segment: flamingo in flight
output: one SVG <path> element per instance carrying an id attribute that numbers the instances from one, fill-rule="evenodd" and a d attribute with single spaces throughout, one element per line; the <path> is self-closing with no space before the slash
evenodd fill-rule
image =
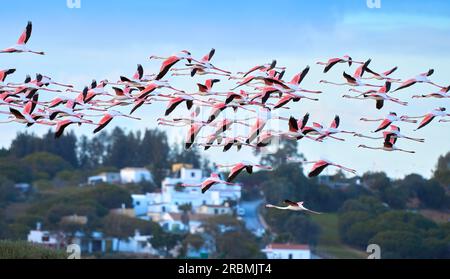
<path id="1" fill-rule="evenodd" d="M 450 116 L 450 114 L 446 112 L 446 108 L 442 107 L 439 107 L 426 114 L 422 116 L 412 117 L 408 117 L 408 119 L 417 118 L 423 118 L 419 125 L 415 130 L 415 131 L 420 129 L 424 127 L 430 123 L 436 117 L 441 117 Z"/>
<path id="2" fill-rule="evenodd" d="M 152 55 L 149 59 L 162 59 L 164 60 L 160 68 L 160 72 L 156 75 L 155 80 L 159 80 L 164 77 L 173 65 L 182 60 L 186 60 L 190 63 L 192 63 L 192 61 L 199 62 L 192 58 L 192 57 L 190 52 L 186 50 L 183 50 L 177 54 L 172 55 L 166 58 Z"/>
<path id="3" fill-rule="evenodd" d="M 99 126 L 92 132 L 95 133 L 96 133 L 100 131 L 104 128 L 111 122 L 114 117 L 124 117 L 137 120 L 141 120 L 140 118 L 134 117 L 120 112 L 115 110 L 109 110 L 101 119 L 98 124 Z"/>
<path id="4" fill-rule="evenodd" d="M 398 67 L 396 66 L 384 72 L 380 73 L 375 72 L 371 70 L 371 69 L 367 67 L 366 70 L 367 72 L 372 74 L 374 76 L 370 77 L 364 78 L 362 79 L 369 79 L 386 80 L 392 82 L 400 82 L 400 79 L 394 79 L 390 77 L 388 77 L 398 69 Z"/>
<path id="5" fill-rule="evenodd" d="M 323 129 L 321 130 L 321 134 L 316 140 L 320 141 L 325 138 L 330 136 L 331 135 L 339 133 L 355 134 L 355 132 L 340 130 L 338 128 L 340 124 L 340 117 L 337 115 L 336 115 L 329 127 L 328 129 Z"/>
<path id="6" fill-rule="evenodd" d="M 307 66 L 305 66 L 307 67 L 300 72 L 293 76 L 293 78 L 288 82 L 284 84 L 290 89 L 287 89 L 287 90 L 283 87 L 278 86 L 280 85 L 275 84 L 274 86 L 280 88 L 280 90 L 290 92 L 290 91 L 299 92 L 313 93 L 318 94 L 322 93 L 322 91 L 310 90 L 308 90 L 300 88 L 300 84 L 304 79 L 308 73 L 311 67 Z M 279 81 L 280 80 L 282 78 L 278 77 Z"/>
<path id="7" fill-rule="evenodd" d="M 181 184 L 181 186 L 188 187 L 201 187 L 201 192 L 204 193 L 214 185 L 218 184 L 235 185 L 237 184 L 233 183 L 232 183 L 222 180 L 217 173 L 212 173 L 209 177 L 200 184 Z"/>
<path id="8" fill-rule="evenodd" d="M 343 95 L 344 98 L 348 98 L 361 100 L 372 99 L 376 101 L 376 107 L 379 111 L 384 105 L 384 101 L 391 101 L 401 105 L 405 106 L 409 103 L 403 102 L 396 98 L 391 97 L 387 95 L 391 87 L 391 83 L 390 81 L 386 81 L 384 86 L 382 87 L 378 90 L 369 90 L 365 92 L 360 91 L 355 89 L 350 89 L 350 91 L 361 93 L 361 94 L 357 96 Z M 359 96 L 363 96 L 362 98 Z"/>
<path id="9" fill-rule="evenodd" d="M 420 74 L 413 78 L 409 79 L 404 82 L 397 88 L 392 92 L 394 92 L 411 86 L 417 83 L 426 83 L 442 88 L 442 87 L 432 82 L 429 78 L 434 72 L 434 69 L 429 69 L 428 71 Z"/>
<path id="10" fill-rule="evenodd" d="M 346 83 L 337 83 L 324 80 L 321 80 L 320 83 L 324 83 L 336 85 L 340 85 L 359 86 L 380 87 L 382 86 L 380 86 L 366 83 L 362 81 L 362 77 L 367 67 L 370 63 L 372 59 L 368 59 L 364 64 L 357 68 L 353 76 L 352 76 L 348 74 L 344 71 L 342 76 L 346 79 Z"/>
<path id="11" fill-rule="evenodd" d="M 295 139 L 298 140 L 303 139 L 301 138 L 306 137 L 313 140 L 316 140 L 308 135 L 309 134 L 318 134 L 316 129 L 312 127 L 306 126 L 309 119 L 310 114 L 306 113 L 303 117 L 303 118 L 298 120 L 295 118 L 291 116 L 288 121 L 288 123 L 289 131 L 284 133 L 285 135 Z"/>
<path id="12" fill-rule="evenodd" d="M 4 87 L 4 82 L 7 76 L 12 74 L 17 70 L 12 68 L 13 69 L 8 69 L 0 70 L 0 88 Z"/>
<path id="13" fill-rule="evenodd" d="M 69 125 L 76 124 L 80 125 L 85 124 L 90 124 L 97 125 L 93 123 L 93 121 L 76 117 L 70 117 L 70 118 L 58 121 L 57 124 L 55 134 L 55 138 L 57 138 L 61 137 L 64 131 Z"/>
<path id="14" fill-rule="evenodd" d="M 13 121 L 26 124 L 30 126 L 35 123 L 37 123 L 37 118 L 33 115 L 33 111 L 35 110 L 38 100 L 38 94 L 35 94 L 32 98 L 32 99 L 27 102 L 22 111 L 20 111 L 10 106 L 9 108 L 10 114 L 13 116 L 9 120 L 4 123 Z M 46 122 L 40 122 L 40 124 L 47 124 L 52 125 Z"/>
<path id="15" fill-rule="evenodd" d="M 242 74 L 244 78 L 245 77 L 251 73 L 256 71 L 260 72 L 260 74 L 269 72 L 270 70 L 275 69 L 285 70 L 287 68 L 283 67 L 278 67 L 276 66 L 277 62 L 276 60 L 272 60 L 272 62 L 267 64 L 259 65 L 252 67 L 251 69 L 244 73 L 241 72 L 237 74 Z"/>
<path id="16" fill-rule="evenodd" d="M 26 44 L 31 36 L 32 30 L 32 23 L 33 22 L 29 21 L 25 29 L 19 38 L 16 44 L 15 45 L 5 49 L 1 50 L 0 49 L 0 53 L 22 53 L 27 52 L 42 55 L 46 54 L 45 53 L 41 51 L 35 51 L 28 49 Z"/>
<path id="17" fill-rule="evenodd" d="M 442 87 L 440 91 L 427 94 L 419 95 L 415 95 L 411 97 L 414 98 L 450 98 L 450 86 L 446 86 L 448 87 Z"/>
<path id="18" fill-rule="evenodd" d="M 246 161 L 245 161 L 240 162 L 235 164 L 227 165 L 218 164 L 217 167 L 230 167 L 232 168 L 227 179 L 227 182 L 231 182 L 233 180 L 245 169 L 247 173 L 252 174 L 255 167 L 258 168 L 268 170 L 272 170 L 272 167 L 258 164 L 254 164 L 250 162 Z"/>
<path id="19" fill-rule="evenodd" d="M 130 86 L 141 86 L 141 82 L 143 81 L 144 73 L 143 65 L 139 64 L 137 66 L 137 69 L 134 75 L 130 78 L 124 76 L 120 76 L 120 82 L 123 83 L 124 83 Z"/>
<path id="20" fill-rule="evenodd" d="M 303 211 L 315 214 L 322 214 L 319 212 L 317 212 L 304 207 L 304 202 L 302 201 L 298 202 L 294 202 L 289 200 L 285 200 L 284 203 L 288 205 L 287 206 L 283 207 L 270 204 L 266 204 L 265 208 L 274 208 L 282 210 Z"/>
<path id="21" fill-rule="evenodd" d="M 354 134 L 354 136 L 372 139 L 385 139 L 387 135 L 392 134 L 393 134 L 398 138 L 403 138 L 414 141 L 420 142 L 424 142 L 426 140 L 419 138 L 414 138 L 406 136 L 400 133 L 400 129 L 399 127 L 394 125 L 390 125 L 390 129 L 389 131 L 385 131 L 383 132 L 383 136 L 379 137 L 374 137 L 366 136 L 362 134 Z"/>
<path id="22" fill-rule="evenodd" d="M 230 76 L 231 72 L 221 69 L 213 65 L 210 61 L 215 53 L 215 49 L 213 48 L 212 48 L 209 53 L 204 56 L 199 62 L 200 63 L 193 63 L 195 64 L 189 63 L 185 65 L 189 67 L 188 68 L 184 68 L 176 69 L 174 68 L 170 70 L 173 71 L 191 70 L 190 75 L 192 78 L 196 73 L 201 75 L 210 74 L 219 75 Z M 175 73 L 171 75 L 189 75 L 187 74 L 179 74 Z"/>
<path id="23" fill-rule="evenodd" d="M 339 63 L 348 63 L 349 67 L 352 66 L 352 63 L 365 64 L 362 62 L 353 61 L 351 57 L 348 55 L 344 55 L 343 57 L 339 58 L 331 58 L 326 62 L 320 62 L 322 61 L 316 62 L 316 64 L 325 66 L 323 72 L 323 73 L 327 73 L 331 68 Z"/>
<path id="24" fill-rule="evenodd" d="M 276 116 L 272 116 L 270 108 L 264 107 L 256 118 L 255 122 L 251 127 L 249 134 L 247 138 L 246 143 L 249 144 L 261 133 L 265 126 L 268 120 L 273 119 L 285 120 L 289 120 L 288 118 Z"/>
<path id="25" fill-rule="evenodd" d="M 363 148 L 377 150 L 381 150 L 390 152 L 395 151 L 399 151 L 409 153 L 415 153 L 415 151 L 406 150 L 402 149 L 396 147 L 395 144 L 398 138 L 395 133 L 387 133 L 386 135 L 385 133 L 384 143 L 382 147 L 370 147 L 362 144 L 357 147 Z"/>
<path id="26" fill-rule="evenodd" d="M 380 125 L 377 127 L 375 131 L 371 131 L 374 133 L 385 129 L 389 126 L 394 122 L 396 121 L 400 121 L 412 123 L 417 123 L 417 120 L 413 120 L 409 119 L 412 118 L 405 115 L 398 117 L 396 112 L 391 112 L 384 118 L 378 119 L 374 119 L 360 118 L 361 121 L 371 122 L 375 122 L 382 121 Z"/>
<path id="27" fill-rule="evenodd" d="M 343 170 L 351 173 L 356 174 L 356 170 L 348 168 L 325 159 L 323 159 L 315 161 L 308 161 L 300 160 L 296 158 L 292 157 L 288 157 L 287 160 L 293 162 L 299 162 L 303 164 L 313 164 L 313 166 L 308 174 L 308 177 L 314 177 L 319 175 L 323 170 L 329 166 L 333 166 Z"/>

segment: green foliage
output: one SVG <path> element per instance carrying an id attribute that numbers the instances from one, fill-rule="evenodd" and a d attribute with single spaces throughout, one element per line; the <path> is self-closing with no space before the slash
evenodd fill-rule
<path id="1" fill-rule="evenodd" d="M 382 247 L 381 252 L 381 257 L 388 259 L 396 259 L 403 258 L 401 259 L 415 258 L 419 258 L 423 256 L 421 249 L 422 249 L 422 241 L 420 237 L 412 232 L 406 231 L 401 231 L 390 230 L 377 233 L 369 242 L 377 244 Z"/>
<path id="2" fill-rule="evenodd" d="M 128 237 L 134 235 L 136 229 L 143 235 L 157 235 L 162 233 L 162 230 L 158 224 L 153 222 L 118 214 L 108 214 L 102 221 L 102 226 L 103 232 L 107 235 L 114 236 L 123 239 Z"/>
<path id="3" fill-rule="evenodd" d="M 450 152 L 449 152 L 444 156 L 440 156 L 438 160 L 436 168 L 433 175 L 436 181 L 437 181 L 442 185 L 448 188 L 450 187 Z"/>
<path id="4" fill-rule="evenodd" d="M 70 168 L 70 164 L 62 158 L 57 155 L 52 154 L 47 152 L 36 152 L 26 156 L 22 159 L 25 164 L 30 167 L 32 173 L 33 179 L 45 179 L 52 178 L 59 172 Z"/>
<path id="5" fill-rule="evenodd" d="M 64 251 L 47 248 L 37 245 L 28 243 L 24 241 L 16 241 L 0 240 L 0 259 L 66 259 L 67 255 Z"/>

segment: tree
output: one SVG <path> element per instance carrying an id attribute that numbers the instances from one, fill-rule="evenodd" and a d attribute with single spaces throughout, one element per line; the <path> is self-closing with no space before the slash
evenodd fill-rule
<path id="1" fill-rule="evenodd" d="M 370 243 L 374 243 L 382 247 L 381 253 L 381 257 L 387 259 L 404 259 L 419 258 L 423 257 L 423 245 L 420 236 L 412 232 L 406 231 L 401 231 L 389 230 L 377 233 L 373 238 L 369 240 Z"/>
<path id="2" fill-rule="evenodd" d="M 437 182 L 438 181 L 441 185 L 448 187 L 446 188 L 450 187 L 450 152 L 449 152 L 444 156 L 440 156 L 438 160 L 436 168 L 434 172 L 433 176 Z"/>
<path id="3" fill-rule="evenodd" d="M 422 201 L 424 205 L 430 208 L 441 209 L 441 208 L 450 207 L 449 203 L 450 199 L 446 194 L 445 191 L 439 184 L 436 180 L 429 180 L 424 186 L 419 188 L 417 192 L 418 198 Z"/>
<path id="4" fill-rule="evenodd" d="M 316 245 L 318 241 L 320 233 L 320 227 L 315 223 L 305 216 L 296 214 L 297 215 L 292 215 L 288 218 L 284 224 L 282 231 L 289 232 L 293 235 L 294 238 L 297 243 L 307 243 L 311 245 Z"/>
<path id="5" fill-rule="evenodd" d="M 260 162 L 264 165 L 265 164 L 269 165 L 275 168 L 280 165 L 285 164 L 288 157 L 303 158 L 303 156 L 298 154 L 297 147 L 297 140 L 281 140 L 280 143 L 275 152 L 269 152 L 265 154 L 262 154 Z M 255 154 L 258 155 L 262 152 L 258 149 L 255 149 Z"/>
<path id="6" fill-rule="evenodd" d="M 66 170 L 71 168 L 70 164 L 61 157 L 47 152 L 36 152 L 26 156 L 22 159 L 25 165 L 29 166 L 31 169 L 33 179 L 40 179 L 53 178 L 59 171 Z"/>

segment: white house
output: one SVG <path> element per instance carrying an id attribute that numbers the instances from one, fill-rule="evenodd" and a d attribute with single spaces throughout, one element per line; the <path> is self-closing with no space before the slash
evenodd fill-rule
<path id="1" fill-rule="evenodd" d="M 27 239 L 27 241 L 33 243 L 40 244 L 51 247 L 55 247 L 59 244 L 57 238 L 48 231 L 42 231 L 41 229 L 41 225 L 42 224 L 38 223 L 36 225 L 36 229 L 34 230 L 30 230 Z"/>
<path id="2" fill-rule="evenodd" d="M 106 183 L 110 184 L 119 183 L 121 182 L 121 178 L 120 173 L 114 172 L 104 172 L 97 175 L 88 177 L 88 184 Z"/>
<path id="3" fill-rule="evenodd" d="M 151 236 L 147 235 L 142 235 L 136 230 L 134 236 L 128 237 L 128 240 L 120 240 L 120 243 L 116 238 L 114 242 L 115 251 L 120 252 L 129 253 L 144 254 L 148 254 L 155 255 L 159 252 L 153 248 L 150 242 Z"/>
<path id="4" fill-rule="evenodd" d="M 290 244 L 272 243 L 265 246 L 267 247 L 261 251 L 265 253 L 268 259 L 311 259 L 311 253 L 310 249 L 308 245 L 294 244 Z"/>
<path id="5" fill-rule="evenodd" d="M 194 214 L 188 213 L 188 224 L 185 224 L 182 219 L 182 213 L 163 213 L 159 222 L 160 226 L 166 230 L 171 231 L 189 231 L 191 234 L 204 232 L 202 226 L 203 222 L 212 216 L 208 214 Z"/>
<path id="6" fill-rule="evenodd" d="M 203 177 L 201 169 L 191 169 L 181 168 L 179 177 L 174 178 L 172 177 L 163 179 L 162 188 L 163 201 L 170 202 L 176 205 L 191 204 L 194 209 L 208 203 L 209 204 L 220 205 L 229 200 L 239 200 L 241 197 L 241 185 L 233 185 L 219 184 L 213 185 L 205 194 L 201 193 L 200 187 L 193 186 L 191 187 L 177 187 L 181 184 L 199 185 L 207 177 Z"/>
<path id="7" fill-rule="evenodd" d="M 200 206 L 197 210 L 198 213 L 200 214 L 219 215 L 231 215 L 233 214 L 233 210 L 232 209 L 228 204 L 229 203 L 226 203 L 222 205 L 213 205 L 207 204 Z"/>
<path id="8" fill-rule="evenodd" d="M 150 171 L 145 168 L 136 168 L 128 167 L 120 170 L 120 176 L 121 182 L 125 184 L 128 183 L 132 183 L 149 182 L 153 181 L 153 178 L 150 172 Z"/>

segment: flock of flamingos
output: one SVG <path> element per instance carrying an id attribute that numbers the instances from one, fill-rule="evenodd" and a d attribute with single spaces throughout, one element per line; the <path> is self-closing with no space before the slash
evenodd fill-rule
<path id="1" fill-rule="evenodd" d="M 274 116 L 272 112 L 283 109 L 289 110 L 288 103 L 303 100 L 317 101 L 321 91 L 304 89 L 301 84 L 310 70 L 308 66 L 288 80 L 284 80 L 285 68 L 278 66 L 275 60 L 270 63 L 257 65 L 247 71 L 234 73 L 217 67 L 211 63 L 216 50 L 212 49 L 209 53 L 199 59 L 194 58 L 189 51 L 184 50 L 168 57 L 153 56 L 149 59 L 163 59 L 159 72 L 155 74 L 145 75 L 142 65 L 138 65 L 136 73 L 132 77 L 121 76 L 117 83 L 104 80 L 97 82 L 93 80 L 91 84 L 77 91 L 73 85 L 56 82 L 50 77 L 37 73 L 34 80 L 28 75 L 22 83 L 8 82 L 9 76 L 16 72 L 13 68 L 0 71 L 0 105 L 10 110 L 0 112 L 8 117 L 0 123 L 16 122 L 24 124 L 28 127 L 35 125 L 48 125 L 55 126 L 55 138 L 60 137 L 66 128 L 73 124 L 94 126 L 94 134 L 102 130 L 116 117 L 125 117 L 138 120 L 140 119 L 131 115 L 142 106 L 160 102 L 166 103 L 165 116 L 158 119 L 158 124 L 177 127 L 188 127 L 184 148 L 188 149 L 193 145 L 201 146 L 205 149 L 221 147 L 224 152 L 235 146 L 239 150 L 244 146 L 259 148 L 265 147 L 280 139 L 291 140 L 310 140 L 322 142 L 328 139 L 344 141 L 335 134 L 343 133 L 371 139 L 380 139 L 381 146 L 358 145 L 363 148 L 414 153 L 397 147 L 396 143 L 399 138 L 420 142 L 425 140 L 402 135 L 394 122 L 418 123 L 416 119 L 421 118 L 416 129 L 420 129 L 431 123 L 436 117 L 440 117 L 439 122 L 450 122 L 449 115 L 444 107 L 439 107 L 421 116 L 398 115 L 393 111 L 382 119 L 371 119 L 361 118 L 361 121 L 372 121 L 381 123 L 373 132 L 382 132 L 379 137 L 373 137 L 349 131 L 339 130 L 340 118 L 336 115 L 330 126 L 326 127 L 316 122 L 308 125 L 310 116 L 307 112 L 302 118 Z M 353 74 L 343 72 L 343 83 L 337 83 L 321 80 L 320 83 L 350 86 L 354 95 L 346 95 L 342 97 L 360 100 L 374 100 L 376 109 L 381 109 L 385 102 L 392 102 L 404 106 L 408 104 L 396 97 L 396 92 L 407 88 L 417 83 L 426 83 L 435 88 L 433 93 L 413 96 L 413 98 L 450 98 L 450 86 L 441 86 L 430 80 L 434 69 L 405 80 L 394 77 L 397 67 L 384 72 L 378 72 L 369 68 L 371 60 L 355 61 L 348 55 L 338 58 L 332 58 L 325 62 L 316 62 L 323 67 L 323 73 L 329 73 L 337 64 L 358 65 Z M 232 165 L 216 165 L 221 168 L 231 168 L 229 176 L 224 180 L 215 172 L 199 185 L 183 185 L 187 186 L 200 186 L 203 193 L 216 183 L 230 184 L 244 170 L 251 174 L 254 168 L 271 170 L 271 167 L 242 161 Z M 189 93 L 171 86 L 168 80 L 162 78 L 169 76 L 181 76 L 209 75 L 215 77 L 198 84 L 198 91 Z M 0 53 L 30 53 L 44 56 L 45 52 L 30 50 L 27 44 L 32 33 L 32 23 L 30 21 L 14 46 L 0 50 Z M 319 175 L 326 167 L 333 166 L 352 173 L 357 171 L 324 159 L 310 162 L 300 161 L 304 164 L 309 163 L 314 165 L 307 176 L 312 177 Z M 286 207 L 269 205 L 266 207 L 317 213 L 304 207 L 302 202 L 293 202 L 285 199 Z M 226 92 L 218 92 L 213 89 L 215 84 L 221 82 L 218 77 L 236 81 L 236 86 Z M 253 116 L 241 119 L 221 117 L 227 109 L 248 111 Z M 285 124 L 286 129 L 282 131 L 265 130 L 266 123 L 275 118 Z M 228 136 L 231 128 L 239 125 L 248 127 L 249 134 Z M 170 117 L 174 110 L 182 111 L 186 109 L 190 111 L 186 117 Z M 200 114 L 203 107 L 210 107 L 210 113 L 203 119 Z M 54 94 L 49 101 L 39 100 L 40 94 Z M 213 130 L 205 137 L 199 136 L 200 131 L 209 128 Z M 117 107 L 127 107 L 128 113 L 120 112 Z M 175 69 L 174 65 L 184 63 L 183 67 Z M 101 117 L 98 122 L 91 119 L 97 116 Z M 290 161 L 296 161 L 296 158 L 286 158 Z M 111 85 L 112 93 L 106 88 Z"/>

